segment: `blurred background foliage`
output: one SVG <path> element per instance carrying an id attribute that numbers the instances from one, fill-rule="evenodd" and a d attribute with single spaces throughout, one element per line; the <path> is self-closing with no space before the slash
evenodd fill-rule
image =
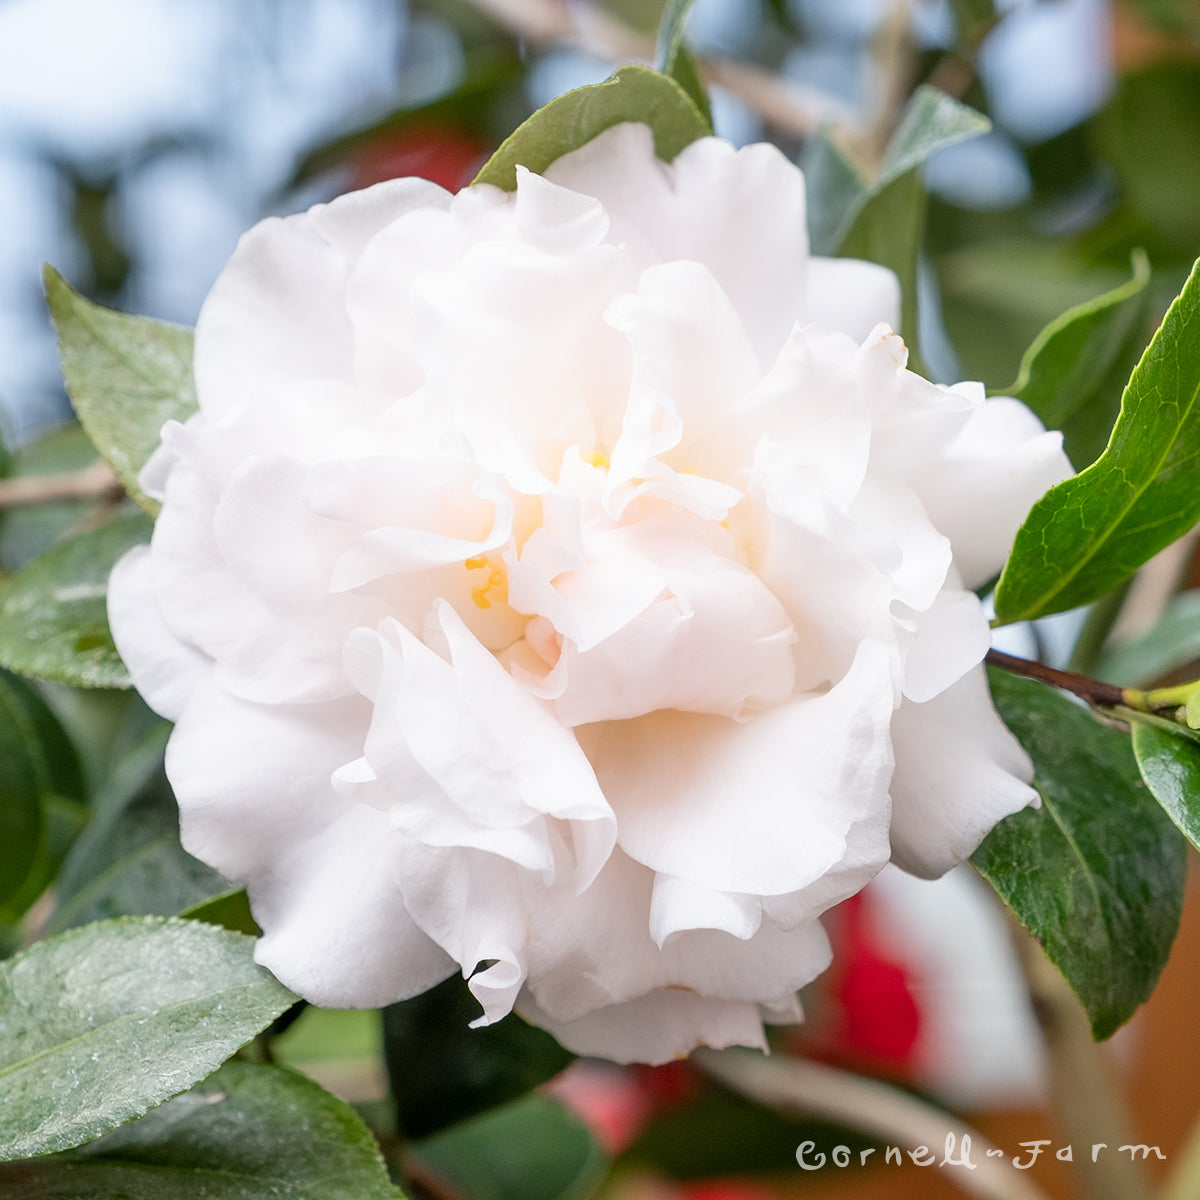
<path id="1" fill-rule="evenodd" d="M 617 61 L 651 56 L 661 5 L 654 0 L 611 0 L 606 6 L 543 0 L 249 0 L 239 4 L 168 0 L 8 0 L 0 6 L 0 188 L 6 216 L 0 235 L 0 403 L 12 436 L 21 443 L 68 413 L 40 295 L 39 262 L 49 259 L 93 300 L 188 325 L 240 232 L 265 214 L 288 211 L 394 174 L 419 173 L 456 187 L 525 115 L 568 87 L 603 79 Z M 908 93 L 928 81 L 991 116 L 992 133 L 938 153 L 925 172 L 932 199 L 923 279 L 948 337 L 930 337 L 929 366 L 940 378 L 980 378 L 996 389 L 1014 380 L 1020 354 L 1041 326 L 1068 307 L 1126 279 L 1132 248 L 1148 250 L 1161 297 L 1174 296 L 1200 242 L 1200 16 L 1193 0 L 912 0 L 699 0 L 688 33 L 713 91 L 717 133 L 739 143 L 767 137 L 799 156 L 807 134 L 824 122 L 843 132 L 869 171 Z"/>
<path id="2" fill-rule="evenodd" d="M 604 79 L 617 62 L 652 58 L 662 4 L 648 0 L 110 0 L 0 0 L 0 480 L 80 471 L 96 454 L 71 418 L 41 291 L 40 263 L 50 261 L 93 301 L 189 325 L 241 232 L 256 222 L 395 175 L 421 174 L 452 189 L 465 185 L 497 143 L 533 110 L 567 88 Z M 928 82 L 990 117 L 991 132 L 937 152 L 923 169 L 929 199 L 919 271 L 924 362 L 937 380 L 980 379 L 995 391 L 1015 382 L 1026 346 L 1060 312 L 1129 281 L 1133 252 L 1144 249 L 1152 271 L 1146 338 L 1200 252 L 1200 8 L 1189 0 L 697 0 L 688 37 L 711 91 L 716 132 L 739 144 L 768 138 L 804 164 L 824 129 L 868 177 L 877 169 L 906 97 Z M 300 1010 L 261 1044 L 262 1053 L 302 1068 L 357 1104 L 419 1196 L 580 1198 L 600 1187 L 633 1200 L 738 1200 L 794 1192 L 794 1149 L 804 1136 L 858 1148 L 862 1137 L 766 1112 L 682 1064 L 649 1072 L 576 1063 L 543 1094 L 514 1100 L 560 1071 L 570 1056 L 515 1018 L 464 1042 L 470 999 L 454 982 L 380 1016 Z M 0 952 L 100 916 L 179 913 L 222 892 L 224 884 L 182 851 L 161 759 L 165 728 L 131 693 L 71 691 L 0 675 L 0 784 L 9 800 L 0 821 L 0 880 L 6 844 L 38 839 L 38 869 L 0 897 Z M 1028 1105 L 1039 1068 L 1031 1017 L 1012 1012 L 972 1036 L 995 1040 L 985 1065 L 934 1066 L 922 1044 L 950 1039 L 946 1013 L 922 1008 L 897 916 L 907 900 L 844 905 L 832 919 L 840 963 L 809 1000 L 810 1025 L 780 1045 L 973 1107 Z M 122 501 L 92 493 L 0 509 L 0 580 L 62 537 L 101 524 Z M 1185 595 L 1169 644 L 1131 645 L 1113 669 L 1129 683 L 1166 675 L 1200 653 L 1200 608 Z M 1045 1162 L 1045 1185 L 1070 1195 L 1061 1167 Z M 34 809 L 46 815 L 32 832 L 20 823 Z M 942 1194 L 917 1170 L 922 1196 Z M 908 1194 L 893 1170 L 889 1195 Z"/>

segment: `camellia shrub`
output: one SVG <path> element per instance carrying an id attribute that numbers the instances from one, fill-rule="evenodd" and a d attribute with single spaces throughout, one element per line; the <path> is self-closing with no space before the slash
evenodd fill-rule
<path id="1" fill-rule="evenodd" d="M 22 568 L 0 594 L 0 775 L 8 789 L 0 901 L 13 928 L 52 884 L 59 904 L 44 937 L 0 964 L 0 1174 L 5 1196 L 156 1196 L 155 1164 L 223 1196 L 396 1196 L 364 1119 L 309 1079 L 270 1064 L 270 1043 L 301 1007 L 384 1009 L 388 1065 L 408 1151 L 388 1142 L 392 1172 L 428 1193 L 476 1196 L 470 1168 L 490 1146 L 541 1139 L 562 1148 L 563 1195 L 585 1194 L 604 1171 L 596 1144 L 548 1095 L 526 1096 L 576 1055 L 660 1065 L 702 1048 L 768 1048 L 766 1026 L 800 1022 L 799 992 L 831 964 L 823 916 L 890 864 L 930 878 L 970 859 L 1071 985 L 1099 1039 L 1119 1028 L 1154 989 L 1180 916 L 1187 844 L 1200 831 L 1200 684 L 1134 690 L 991 649 L 991 629 L 1090 605 L 1103 612 L 1136 570 L 1200 519 L 1200 283 L 1190 277 L 1128 380 L 1107 445 L 1063 397 L 1087 377 L 1095 347 L 1146 321 L 1144 259 L 1129 284 L 1059 318 L 1032 346 L 1012 396 L 929 382 L 912 353 L 916 250 L 888 210 L 928 153 L 983 129 L 980 116 L 932 88 L 915 93 L 874 182 L 843 160 L 811 185 L 777 147 L 717 140 L 677 29 L 660 72 L 637 66 L 556 100 L 524 123 L 457 195 L 418 178 L 390 180 L 248 231 L 189 331 L 95 307 L 48 270 L 47 292 L 78 417 L 131 499 Z M 53 800 L 80 796 L 81 774 L 55 713 L 22 677 L 138 692 L 171 729 L 147 716 L 122 797 L 78 838 L 97 862 L 139 823 L 175 819 L 146 797 L 174 792 L 182 844 L 167 910 L 126 909 L 69 843 Z"/>

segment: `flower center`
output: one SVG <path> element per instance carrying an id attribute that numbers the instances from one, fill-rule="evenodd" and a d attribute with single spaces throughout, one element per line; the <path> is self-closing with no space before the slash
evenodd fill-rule
<path id="1" fill-rule="evenodd" d="M 470 572 L 487 572 L 471 589 L 470 594 L 475 605 L 482 610 L 490 609 L 493 604 L 506 604 L 508 597 L 508 582 L 507 575 L 503 562 L 487 556 L 475 556 L 465 560 L 464 565 Z"/>

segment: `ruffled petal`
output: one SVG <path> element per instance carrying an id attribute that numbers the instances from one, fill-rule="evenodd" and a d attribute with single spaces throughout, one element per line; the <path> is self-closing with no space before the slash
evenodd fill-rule
<path id="1" fill-rule="evenodd" d="M 661 889 L 655 874 L 617 850 L 591 888 L 578 895 L 554 895 L 553 902 L 530 907 L 528 948 L 528 993 L 545 1012 L 557 1021 L 576 1021 L 592 1010 L 627 1003 L 659 990 L 683 990 L 719 1000 L 783 1007 L 828 964 L 830 951 L 824 933 L 816 921 L 786 930 L 768 920 L 732 933 L 728 928 L 736 897 L 705 894 L 707 889 L 673 880 L 665 881 L 656 913 L 654 895 Z M 759 907 L 758 898 L 746 897 L 744 907 Z"/>
<path id="2" fill-rule="evenodd" d="M 197 393 L 202 411 L 215 419 L 252 400 L 256 389 L 264 384 L 325 378 L 353 381 L 354 337 L 345 302 L 345 285 L 356 257 L 372 236 L 409 210 L 445 205 L 450 199 L 443 190 L 422 180 L 408 179 L 381 184 L 367 192 L 348 195 L 304 214 L 264 221 L 246 233 L 205 301 L 197 322 L 195 366 Z"/>
<path id="3" fill-rule="evenodd" d="M 803 178 L 775 147 L 763 144 L 736 149 L 719 139 L 702 138 L 689 145 L 669 166 L 654 158 L 649 127 L 628 123 L 611 127 L 585 146 L 558 159 L 545 173 L 548 179 L 600 200 L 612 221 L 614 239 L 628 239 L 647 262 L 689 260 L 705 264 L 739 312 L 763 364 L 771 360 L 804 307 L 807 250 Z"/>
<path id="4" fill-rule="evenodd" d="M 317 1003 L 333 1006 L 376 1006 L 417 994 L 446 976 L 454 964 L 415 927 L 394 884 L 387 816 L 339 798 L 329 780 L 336 767 L 353 756 L 365 713 L 360 699 L 305 706 L 257 705 L 239 701 L 207 682 L 195 687 L 168 744 L 167 767 L 180 805 L 183 846 L 236 884 L 248 886 L 252 909 L 265 932 L 257 957 L 290 987 Z"/>
<path id="5" fill-rule="evenodd" d="M 362 629 L 347 645 L 347 671 L 374 706 L 364 755 L 371 772 L 339 777 L 339 785 L 392 812 L 393 824 L 424 845 L 467 847 L 488 852 L 542 875 L 546 885 L 564 877 L 585 888 L 610 852 L 616 832 L 613 815 L 575 738 L 476 641 L 450 607 L 442 601 L 433 616 L 448 656 L 444 659 L 398 622 L 386 622 L 378 634 Z M 553 833 L 547 817 L 563 822 L 563 830 Z"/>
<path id="6" fill-rule="evenodd" d="M 896 753 L 896 766 L 892 784 L 892 860 L 905 870 L 926 878 L 935 878 L 970 856 L 996 821 L 1039 800 L 1030 784 L 1033 769 L 1027 755 L 997 716 L 989 696 L 982 665 L 925 703 L 903 702 L 891 721 Z"/>
<path id="7" fill-rule="evenodd" d="M 1034 503 L 1051 487 L 1073 474 L 1062 448 L 1062 437 L 1058 432 L 1047 432 L 1027 407 L 1014 400 L 999 397 L 976 406 L 959 435 L 950 443 L 936 468 L 913 483 L 935 525 L 949 537 L 965 587 L 977 588 L 993 577 L 1005 563 L 1017 531 Z"/>
<path id="8" fill-rule="evenodd" d="M 653 992 L 618 1005 L 596 1009 L 572 1021 L 560 1021 L 543 1012 L 527 991 L 517 1002 L 517 1012 L 527 1020 L 549 1031 L 562 1045 L 577 1054 L 604 1058 L 619 1063 L 642 1063 L 657 1065 L 684 1058 L 701 1045 L 719 1049 L 735 1045 L 767 1050 L 760 1008 L 754 1003 L 724 1001 L 674 988 Z"/>
<path id="9" fill-rule="evenodd" d="M 129 550 L 117 563 L 110 574 L 107 597 L 108 620 L 115 644 L 145 700 L 156 712 L 174 722 L 179 719 L 192 692 L 207 675 L 211 660 L 172 633 L 165 620 L 155 591 L 155 564 L 148 546 Z"/>
<path id="10" fill-rule="evenodd" d="M 864 340 L 878 324 L 884 323 L 896 329 L 901 323 L 901 298 L 899 280 L 893 272 L 877 264 L 853 259 L 812 257 L 808 264 L 808 287 L 805 306 L 798 319 L 802 324 L 818 323 L 848 335 L 857 342 Z"/>
<path id="11" fill-rule="evenodd" d="M 631 721 L 582 727 L 579 736 L 617 815 L 620 845 L 627 854 L 655 870 L 723 891 L 768 895 L 796 892 L 840 870 L 850 827 L 861 820 L 874 826 L 876 869 L 887 859 L 887 788 L 892 766 L 888 727 L 893 705 L 889 663 L 882 646 L 864 642 L 845 678 L 824 695 L 803 697 L 759 714 L 743 725 L 725 718 L 665 711 Z"/>

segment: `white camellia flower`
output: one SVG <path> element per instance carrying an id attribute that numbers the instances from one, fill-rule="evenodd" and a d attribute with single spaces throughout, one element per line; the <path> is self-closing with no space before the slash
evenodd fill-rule
<path id="1" fill-rule="evenodd" d="M 211 293 L 196 328 L 197 417 L 167 427 L 142 483 L 164 503 L 151 544 L 122 559 L 111 581 L 111 627 L 138 689 L 176 725 L 167 754 L 187 849 L 248 890 L 263 934 L 258 959 L 316 1004 L 372 1007 L 412 996 L 461 970 L 491 1023 L 514 1008 L 578 1052 L 660 1062 L 702 1045 L 762 1044 L 762 1021 L 796 1019 L 795 993 L 829 962 L 819 914 L 863 886 L 888 861 L 930 877 L 963 860 L 998 819 L 1034 801 L 1028 760 L 992 710 L 981 665 L 990 634 L 974 589 L 998 571 L 1027 507 L 1070 470 L 1053 435 L 1015 400 L 986 400 L 978 384 L 939 388 L 906 371 L 895 278 L 875 265 L 808 256 L 802 175 L 774 148 L 697 140 L 668 165 L 655 158 L 649 128 L 625 123 L 557 161 L 544 177 L 520 170 L 514 194 L 482 185 L 453 196 L 422 180 L 397 180 L 249 231 Z"/>

